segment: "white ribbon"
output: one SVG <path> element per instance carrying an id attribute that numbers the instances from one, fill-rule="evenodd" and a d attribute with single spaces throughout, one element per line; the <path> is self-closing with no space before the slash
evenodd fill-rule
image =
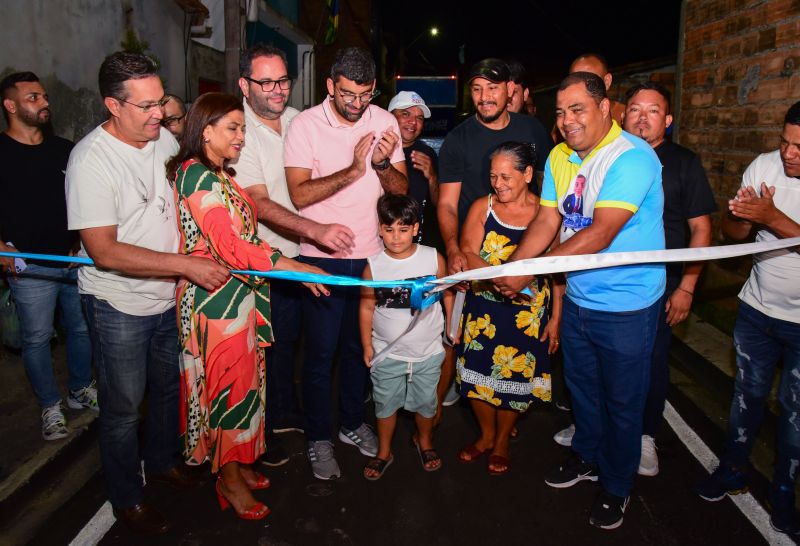
<path id="1" fill-rule="evenodd" d="M 648 263 L 691 262 L 714 260 L 766 252 L 800 246 L 800 236 L 772 241 L 711 247 L 625 252 L 532 258 L 497 265 L 474 269 L 431 281 L 436 286 L 430 292 L 437 292 L 463 281 L 483 280 L 506 276 L 537 275 Z"/>

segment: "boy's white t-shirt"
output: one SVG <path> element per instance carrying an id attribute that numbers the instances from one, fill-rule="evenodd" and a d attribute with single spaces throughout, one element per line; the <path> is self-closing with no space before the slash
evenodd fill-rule
<path id="1" fill-rule="evenodd" d="M 402 336 L 387 356 L 394 359 L 410 362 L 421 362 L 443 351 L 442 339 L 444 322 L 440 305 L 432 305 L 421 311 L 421 315 L 412 330 L 404 334 L 414 317 L 410 308 L 408 291 L 385 289 L 376 289 L 376 305 L 373 317 L 372 343 L 376 354 L 385 349 L 387 345 Z M 385 250 L 368 259 L 373 280 L 404 280 L 438 274 L 438 256 L 435 248 L 417 244 L 417 250 L 409 257 L 398 260 L 387 255 Z M 387 306 L 379 306 L 380 300 L 388 302 Z M 381 290 L 387 296 L 381 298 Z"/>
<path id="2" fill-rule="evenodd" d="M 66 187 L 68 226 L 70 230 L 117 225 L 117 241 L 161 252 L 175 253 L 178 249 L 179 241 L 173 190 L 166 177 L 165 162 L 178 151 L 177 140 L 163 127 L 158 138 L 140 149 L 127 144 L 108 133 L 101 124 L 76 144 L 70 156 L 66 173 Z M 107 302 L 118 311 L 137 316 L 146 316 L 163 313 L 175 305 L 176 279 L 140 278 L 84 265 L 79 271 L 78 284 L 80 293 L 90 294 Z M 83 247 L 80 254 L 87 256 Z"/>

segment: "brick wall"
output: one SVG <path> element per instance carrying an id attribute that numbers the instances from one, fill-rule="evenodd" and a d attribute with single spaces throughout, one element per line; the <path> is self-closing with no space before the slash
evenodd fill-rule
<path id="1" fill-rule="evenodd" d="M 726 202 L 738 188 L 744 168 L 760 153 L 777 149 L 784 114 L 789 106 L 800 99 L 800 0 L 686 0 L 684 8 L 683 60 L 678 141 L 701 155 L 721 210 L 725 210 Z"/>

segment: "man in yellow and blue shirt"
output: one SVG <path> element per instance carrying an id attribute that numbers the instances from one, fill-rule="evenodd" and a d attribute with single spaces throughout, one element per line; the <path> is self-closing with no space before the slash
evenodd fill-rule
<path id="1" fill-rule="evenodd" d="M 565 378 L 571 393 L 576 427 L 570 459 L 546 475 L 546 484 L 560 488 L 569 487 L 583 480 L 600 481 L 602 488 L 591 511 L 590 524 L 609 530 L 620 526 L 640 459 L 642 415 L 649 384 L 650 358 L 656 331 L 659 303 L 665 287 L 664 264 L 643 264 L 568 273 L 561 329 L 563 342 Z M 588 72 L 576 72 L 563 80 L 557 93 L 557 125 L 566 140 L 552 150 L 545 165 L 541 207 L 512 258 L 516 260 L 539 256 L 552 246 L 547 256 L 572 255 L 664 249 L 663 198 L 660 161 L 648 143 L 621 130 L 610 114 L 610 105 L 602 79 Z M 497 278 L 495 283 L 505 296 L 516 293 L 531 279 L 524 277 Z M 580 194 L 580 207 L 575 207 L 576 193 Z"/>

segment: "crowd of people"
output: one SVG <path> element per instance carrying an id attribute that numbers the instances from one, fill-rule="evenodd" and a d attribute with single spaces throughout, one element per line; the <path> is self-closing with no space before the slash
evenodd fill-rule
<path id="1" fill-rule="evenodd" d="M 552 401 L 553 375 L 563 374 L 574 424 L 553 438 L 570 449 L 568 458 L 543 475 L 546 485 L 563 489 L 588 480 L 601 485 L 588 522 L 606 530 L 620 526 L 637 476 L 659 473 L 655 443 L 669 385 L 668 356 L 672 327 L 688 317 L 703 263 L 633 265 L 542 276 L 508 276 L 464 283 L 446 291 L 438 304 L 414 311 L 408 289 L 275 280 L 231 271 L 282 270 L 384 281 L 436 277 L 529 258 L 709 246 L 715 201 L 699 157 L 666 136 L 672 121 L 670 92 L 655 82 L 636 84 L 621 104 L 608 99 L 612 78 L 601 55 L 580 55 L 558 87 L 552 136 L 538 120 L 521 63 L 488 57 L 472 66 L 466 83 L 476 112 L 448 133 L 438 154 L 420 139 L 430 109 L 418 92 L 400 91 L 384 109 L 372 103 L 378 93 L 374 60 L 362 47 L 342 48 L 335 54 L 322 103 L 301 112 L 287 106 L 293 82 L 283 50 L 258 43 L 241 53 L 239 86 L 242 96 L 206 92 L 190 105 L 165 92 L 154 61 L 141 53 L 119 52 L 107 56 L 99 70 L 99 89 L 108 118 L 74 145 L 47 130 L 50 114 L 47 91 L 33 72 L 13 73 L 0 82 L 7 131 L 0 136 L 0 152 L 8 167 L 0 177 L 0 251 L 89 256 L 94 265 L 28 261 L 24 270 L 14 269 L 14 258 L 0 258 L 19 311 L 25 368 L 42 411 L 42 437 L 53 441 L 69 434 L 49 348 L 57 309 L 66 336 L 70 408 L 99 411 L 99 442 L 106 493 L 117 517 L 138 532 L 164 533 L 170 524 L 144 497 L 141 463 L 147 480 L 189 489 L 204 481 L 196 469 L 209 462 L 221 510 L 232 506 L 239 519 L 262 520 L 271 510 L 253 494 L 271 484 L 255 463 L 276 467 L 289 461 L 279 436 L 290 431 L 304 433 L 311 473 L 323 481 L 341 477 L 333 436 L 366 456 L 362 477 L 377 482 L 395 459 L 391 448 L 400 409 L 414 414 L 413 438 L 423 471 L 437 472 L 447 464 L 436 449 L 434 432 L 444 406 L 462 397 L 475 415 L 480 435 L 458 451 L 457 461 L 470 465 L 485 458 L 489 475 L 512 472 L 511 442 L 519 417 L 535 403 Z M 757 256 L 742 293 L 734 336 L 738 370 L 725 453 L 717 470 L 696 488 L 702 498 L 715 501 L 748 488 L 747 462 L 778 359 L 784 362 L 779 399 L 782 411 L 771 500 L 773 527 L 800 536 L 794 493 L 800 446 L 796 427 L 800 329 L 799 256 L 789 250 Z M 723 215 L 723 233 L 733 241 L 800 236 L 800 101 L 787 110 L 779 150 L 756 157 Z M 338 417 L 331 409 L 334 364 L 338 367 Z M 303 351 L 300 397 L 294 381 L 297 351 Z M 374 402 L 376 428 L 369 425 L 367 394 Z M 138 410 L 148 396 L 142 441 Z"/>

